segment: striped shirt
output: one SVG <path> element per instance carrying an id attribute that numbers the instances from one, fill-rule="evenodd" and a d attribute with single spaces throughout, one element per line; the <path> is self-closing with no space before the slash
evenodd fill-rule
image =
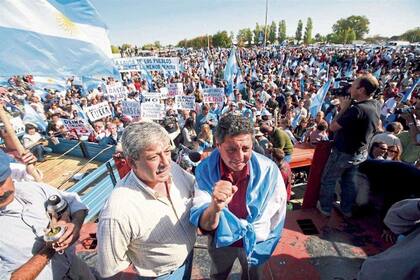
<path id="1" fill-rule="evenodd" d="M 156 277 L 172 272 L 182 265 L 193 248 L 196 236 L 196 229 L 189 221 L 189 214 L 192 203 L 195 179 L 176 164 L 172 163 L 171 170 L 172 180 L 170 188 L 170 199 L 166 197 L 159 197 L 155 191 L 146 185 L 131 171 L 117 186 L 113 191 L 100 216 L 97 233 L 98 237 L 98 257 L 97 268 L 102 277 L 109 277 L 125 269 L 132 264 L 141 276 Z"/>

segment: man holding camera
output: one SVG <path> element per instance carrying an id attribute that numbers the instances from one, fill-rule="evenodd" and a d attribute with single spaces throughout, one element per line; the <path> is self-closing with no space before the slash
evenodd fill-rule
<path id="1" fill-rule="evenodd" d="M 321 187 L 319 201 L 317 206 L 321 213 L 328 217 L 331 213 L 334 199 L 336 181 L 341 178 L 341 201 L 339 210 L 345 217 L 351 217 L 353 203 L 356 195 L 355 186 L 355 176 L 357 165 L 366 160 L 368 152 L 367 148 L 371 138 L 379 125 L 380 113 L 380 104 L 372 98 L 379 85 L 377 79 L 373 76 L 369 74 L 367 75 L 362 75 L 353 82 L 349 90 L 351 96 L 340 96 L 340 111 L 330 125 L 330 130 L 335 133 L 333 147 L 331 153 L 325 166 L 321 182 Z"/>

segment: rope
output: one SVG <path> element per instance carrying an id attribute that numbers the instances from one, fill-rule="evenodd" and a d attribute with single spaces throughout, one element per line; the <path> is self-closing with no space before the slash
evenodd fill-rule
<path id="1" fill-rule="evenodd" d="M 78 143 L 64 153 L 53 160 L 57 160 L 61 158 L 66 155 L 77 147 L 81 144 L 81 141 L 78 142 Z M 61 161 L 60 162 L 49 169 L 43 172 L 44 174 L 48 172 L 54 168 L 55 168 L 66 160 L 67 159 L 64 159 Z"/>
<path id="2" fill-rule="evenodd" d="M 57 187 L 57 189 L 61 189 L 62 186 L 69 181 L 69 179 L 73 177 L 76 174 L 82 170 L 85 166 L 91 162 L 101 154 L 107 150 L 114 147 L 115 146 L 111 145 L 103 149 L 97 154 L 92 158 L 87 161 L 82 167 L 77 170 L 71 175 L 62 183 Z"/>

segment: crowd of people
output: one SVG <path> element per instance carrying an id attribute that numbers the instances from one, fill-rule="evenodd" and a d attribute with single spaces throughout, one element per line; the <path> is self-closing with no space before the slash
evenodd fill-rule
<path id="1" fill-rule="evenodd" d="M 123 114 L 121 100 L 108 101 L 102 85 L 89 91 L 70 77 L 67 89 L 63 91 L 48 89 L 39 93 L 31 76 L 16 76 L 9 79 L 9 85 L 0 89 L 0 97 L 5 108 L 13 116 L 25 115 L 25 106 L 30 106 L 42 121 L 49 122 L 45 129 L 35 121 L 26 122 L 22 143 L 41 162 L 50 150 L 42 140 L 60 138 L 88 141 L 102 145 L 116 145 L 127 159 L 132 170 L 118 185 L 102 211 L 98 229 L 98 271 L 102 277 L 110 277 L 132 264 L 144 279 L 189 279 L 191 271 L 192 249 L 197 228 L 210 236 L 211 279 L 226 279 L 236 258 L 240 260 L 245 279 L 261 279 L 263 265 L 271 255 L 280 237 L 286 213 L 286 202 L 290 200 L 293 175 L 290 166 L 295 146 L 303 144 L 315 147 L 319 143 L 332 142 L 332 149 L 322 176 L 320 195 L 317 207 L 321 214 L 329 216 L 335 206 L 344 217 L 351 217 L 360 198 L 360 178 L 367 180 L 374 191 L 381 190 L 385 195 L 383 218 L 393 203 L 420 195 L 410 179 L 418 179 L 420 161 L 420 97 L 416 88 L 420 74 L 420 57 L 412 48 L 354 47 L 322 47 L 242 48 L 236 50 L 237 72 L 232 80 L 225 80 L 226 67 L 233 50 L 219 49 L 185 50 L 180 53 L 180 72 L 151 72 L 147 74 L 134 71 L 122 74 L 120 82 L 112 78 L 103 78 L 103 85 L 123 85 L 128 91 L 127 100 L 142 102 L 144 93 L 155 92 L 157 97 L 169 83 L 183 83 L 183 95 L 195 97 L 195 110 L 177 109 L 172 97 L 161 100 L 165 110 L 161 120 L 153 122 Z M 83 119 L 83 109 L 107 101 L 112 111 L 111 116 L 86 123 L 90 134 L 84 137 L 66 127 L 62 121 Z M 388 182 L 376 172 L 381 168 L 398 169 L 409 184 L 397 190 L 391 177 Z M 224 88 L 224 104 L 202 102 L 205 88 Z M 15 188 L 9 180 L 10 172 L 6 165 L 7 160 L 2 159 L 1 177 L 11 191 Z M 24 273 L 22 262 L 12 261 L 4 269 L 4 273 Z M 77 198 L 71 198 L 76 203 L 72 212 L 79 213 L 72 227 L 80 230 L 80 217 L 84 218 L 83 206 L 77 206 Z M 45 247 L 40 260 L 44 266 L 55 253 Z M 7 196 L 0 207 L 16 207 L 15 202 Z M 22 206 L 31 202 L 22 195 L 15 198 Z M 341 188 L 339 206 L 335 197 L 337 181 Z M 73 243 L 63 238 L 64 250 Z M 129 213 L 134 209 L 139 215 L 135 217 Z"/>

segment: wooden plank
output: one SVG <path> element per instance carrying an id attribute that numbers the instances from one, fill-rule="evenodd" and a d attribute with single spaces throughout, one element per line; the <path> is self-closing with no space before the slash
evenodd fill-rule
<path id="1" fill-rule="evenodd" d="M 37 166 L 43 173 L 43 182 L 48 184 L 57 188 L 61 185 L 60 190 L 66 190 L 77 182 L 71 179 L 72 175 L 78 170 L 82 168 L 78 173 L 83 173 L 90 172 L 99 167 L 103 163 L 93 161 L 85 165 L 87 163 L 88 159 L 79 158 L 79 157 L 66 156 L 59 158 L 60 155 L 56 154 L 51 154 L 46 157 L 46 162 L 38 163 Z"/>
<path id="2" fill-rule="evenodd" d="M 310 166 L 312 162 L 313 155 L 315 150 L 315 148 L 308 143 L 295 144 L 292 155 L 292 159 L 290 163 L 290 166 L 292 169 L 301 167 Z"/>

